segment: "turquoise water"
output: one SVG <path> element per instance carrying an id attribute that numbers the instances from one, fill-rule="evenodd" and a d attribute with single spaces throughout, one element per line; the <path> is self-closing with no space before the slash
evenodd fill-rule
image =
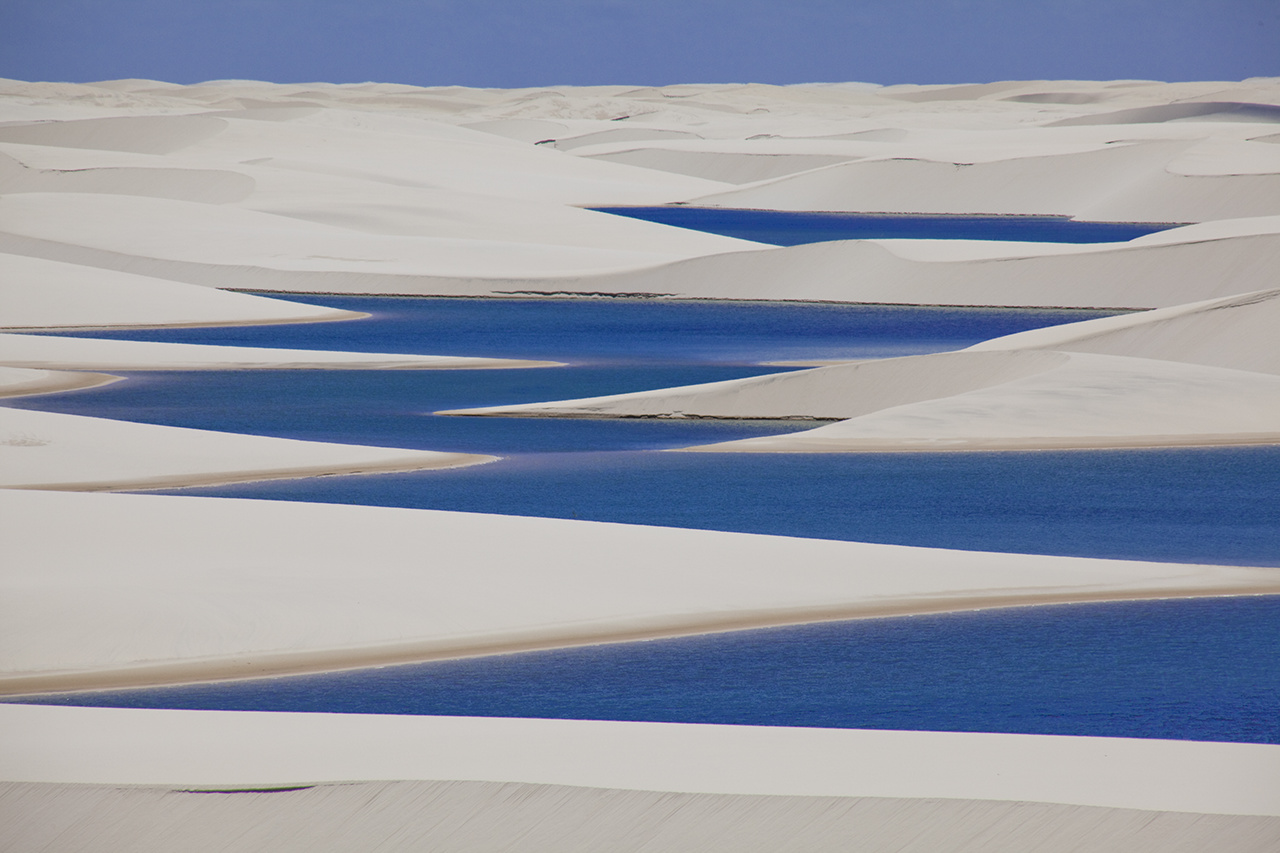
<path id="1" fill-rule="evenodd" d="M 1126 223 L 1077 221 L 1063 216 L 995 216 L 837 213 L 673 206 L 597 208 L 602 212 L 759 242 L 786 246 L 825 241 L 859 239 L 952 239 L 1088 243 L 1128 241 L 1137 237 L 1174 227 L 1175 223 Z"/>
<path id="2" fill-rule="evenodd" d="M 177 492 L 550 516 L 983 550 L 1280 566 L 1280 447 L 1038 453 L 789 455 L 683 454 L 653 451 L 798 428 L 794 423 L 440 417 L 434 410 L 626 391 L 774 371 L 758 362 L 792 358 L 877 357 L 953 349 L 996 335 L 1095 315 L 1087 312 L 591 301 L 358 299 L 317 297 L 305 300 L 373 312 L 374 320 L 297 326 L 117 333 L 103 336 L 202 342 L 558 359 L 569 367 L 502 371 L 251 371 L 130 374 L 130 381 L 86 391 L 9 401 L 23 407 L 300 438 L 500 454 L 503 461 L 470 469 L 258 483 Z M 1275 598 L 1038 608 L 844 623 L 380 669 L 316 677 L 55 698 L 51 701 L 149 706 L 535 716 L 1106 735 L 1277 742 L 1280 609 Z"/>

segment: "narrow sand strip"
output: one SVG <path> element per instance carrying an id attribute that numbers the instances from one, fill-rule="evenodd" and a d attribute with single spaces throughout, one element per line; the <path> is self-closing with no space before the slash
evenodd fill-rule
<path id="1" fill-rule="evenodd" d="M 8 694 L 220 679 L 324 670 L 829 620 L 1061 602 L 1280 593 L 1280 570 L 973 552 L 536 518 L 290 502 L 0 490 L 0 506 L 9 525 L 0 601 L 0 692 Z M 76 536 L 49 536 L 57 529 L 75 530 Z"/>
<path id="2" fill-rule="evenodd" d="M 0 365 L 57 370 L 111 370 L 134 371 L 165 370 L 325 369 L 394 370 L 419 369 L 507 369 L 563 366 L 557 362 L 514 359 L 269 348 L 168 343 L 0 333 Z"/>
<path id="3" fill-rule="evenodd" d="M 492 461 L 494 456 L 347 445 L 208 431 L 0 407 L 0 487 L 12 489 L 50 489 L 83 491 L 157 489 L 345 473 L 365 473 L 458 467 Z"/>
<path id="4" fill-rule="evenodd" d="M 1148 359 L 1070 353 L 1065 363 L 1036 374 L 947 396 L 887 408 L 804 432 L 699 446 L 699 450 L 773 452 L 828 452 L 1011 449 L 1107 448 L 1280 443 L 1280 376 Z"/>
<path id="5" fill-rule="evenodd" d="M 62 392 L 94 387 L 119 381 L 119 377 L 97 373 L 79 373 L 41 369 L 31 369 L 16 367 L 0 366 L 0 398 L 13 397 Z"/>
<path id="6" fill-rule="evenodd" d="M 442 411 L 449 415 L 590 417 L 840 419 L 835 423 L 796 433 L 705 445 L 689 449 L 717 451 L 797 452 L 1087 448 L 1280 443 L 1280 378 L 1271 374 L 1131 357 L 1016 349 L 1012 346 L 843 364 L 721 382 L 575 400 Z"/>

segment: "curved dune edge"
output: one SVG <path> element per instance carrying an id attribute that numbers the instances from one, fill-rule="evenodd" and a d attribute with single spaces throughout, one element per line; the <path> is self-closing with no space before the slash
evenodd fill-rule
<path id="1" fill-rule="evenodd" d="M 91 388 L 120 381 L 121 377 L 101 373 L 79 372 L 71 372 L 60 370 L 17 368 L 0 365 L 0 398 L 30 396 Z"/>
<path id="2" fill-rule="evenodd" d="M 340 322 L 363 319 L 371 316 L 367 313 L 340 309 L 332 309 L 332 315 L 314 317 L 252 318 L 194 321 L 125 322 L 120 323 L 23 325 L 0 325 L 0 333 L 47 332 L 69 333 L 116 330 L 120 331 L 158 329 L 215 328 L 241 326 L 310 324 L 325 322 Z"/>
<path id="3" fill-rule="evenodd" d="M 325 476 L 388 473 L 457 468 L 497 461 L 498 457 L 488 455 L 424 451 L 433 457 L 416 460 L 404 459 L 379 463 L 336 463 L 185 474 L 163 475 L 148 477 L 38 483 L 30 485 L 6 484 L 0 488 L 24 491 L 104 492 L 157 490 L 234 484 Z"/>
<path id="4" fill-rule="evenodd" d="M 844 420 L 883 409 L 1000 385 L 1066 365 L 1071 357 L 1052 351 L 973 353 L 964 351 L 845 362 L 829 366 L 705 383 L 586 398 L 440 411 L 437 415 L 545 417 L 612 417 L 790 419 Z"/>
<path id="5" fill-rule="evenodd" d="M 387 370 L 518 369 L 564 366 L 559 362 L 481 357 L 296 349 L 173 343 L 0 333 L 0 365 L 48 370 L 125 370 L 130 371 L 175 370 L 324 369 Z"/>
<path id="6" fill-rule="evenodd" d="M 719 382 L 583 399 L 445 411 L 438 414 L 562 417 L 736 418 L 835 421 L 806 431 L 697 446 L 689 450 L 780 452 L 905 451 L 1154 447 L 1280 443 L 1280 375 L 1140 357 L 1015 348 L 1011 346 L 849 363 Z M 1225 338 L 1235 333 L 1238 352 L 1263 347 L 1272 327 L 1258 322 L 1251 330 L 1229 322 L 1218 333 Z M 1232 361 L 1229 347 L 1222 360 Z"/>
<path id="7" fill-rule="evenodd" d="M 466 466 L 494 461 L 494 456 L 308 441 L 157 425 L 0 406 L 0 487 L 7 489 L 79 491 L 142 490 L 327 475 L 403 471 Z M 57 527 L 56 519 L 44 518 L 39 523 Z"/>
<path id="8" fill-rule="evenodd" d="M 1269 344 L 1280 319 L 1280 289 L 1270 289 L 1165 308 L 1035 329 L 991 339 L 967 348 L 965 352 L 1041 349 L 1150 358 L 1267 373 L 1280 374 L 1280 349 Z"/>
<path id="9" fill-rule="evenodd" d="M 308 674 L 535 651 L 857 619 L 885 618 L 1030 606 L 1194 598 L 1280 595 L 1280 571 L 1275 580 L 1267 582 L 1242 578 L 1230 583 L 1190 583 L 1182 587 L 1171 585 L 1151 590 L 996 592 L 980 595 L 921 596 L 894 600 L 749 612 L 693 614 L 625 621 L 621 620 L 607 627 L 562 626 L 555 629 L 495 634 L 479 639 L 408 642 L 363 648 L 344 648 L 262 654 L 245 654 L 227 658 L 150 664 L 117 669 L 25 675 L 0 675 L 0 698 L 43 694 L 177 685 Z"/>
<path id="10" fill-rule="evenodd" d="M 116 270 L 46 258 L 0 252 L 0 273 L 6 284 L 0 295 L 0 330 L 47 330 L 205 327 L 228 325 L 268 325 L 351 320 L 368 315 L 356 312 L 219 289 L 141 274 L 136 270 Z"/>
<path id="11" fill-rule="evenodd" d="M 198 791 L 305 786 L 331 782 L 460 780 L 747 796 L 939 798 L 1067 804 L 1153 811 L 1232 815 L 1276 815 L 1280 810 L 1280 779 L 1274 773 L 1280 746 L 1087 737 L 644 723 L 576 720 L 155 710 L 0 705 L 0 777 L 17 782 L 55 782 L 106 785 L 160 785 Z"/>

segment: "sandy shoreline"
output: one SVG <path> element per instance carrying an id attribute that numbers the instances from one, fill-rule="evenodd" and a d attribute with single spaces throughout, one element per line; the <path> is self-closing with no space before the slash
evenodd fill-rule
<path id="1" fill-rule="evenodd" d="M 0 398 L 32 396 L 92 388 L 120 381 L 121 377 L 101 373 L 79 372 L 70 372 L 63 370 L 8 368 L 0 366 Z"/>
<path id="2" fill-rule="evenodd" d="M 1207 586 L 1116 593 L 1096 592 L 1071 592 L 1032 594 L 1012 592 L 972 598 L 944 598 L 838 607 L 817 607 L 791 612 L 746 613 L 686 620 L 672 618 L 634 625 L 624 624 L 596 633 L 568 630 L 558 637 L 551 631 L 485 638 L 471 643 L 409 643 L 370 648 L 343 648 L 215 660 L 187 660 L 180 663 L 133 666 L 127 669 L 58 673 L 26 677 L 0 674 L 0 697 L 23 698 L 62 693 L 186 685 L 285 676 L 331 673 L 358 669 L 671 638 L 849 620 L 904 617 L 1018 607 L 1194 598 L 1280 596 L 1280 570 L 1271 583 Z"/>
<path id="3" fill-rule="evenodd" d="M 275 480 L 350 475 L 367 475 L 463 467 L 496 461 L 498 457 L 476 454 L 452 453 L 437 453 L 435 458 L 416 461 L 405 460 L 376 463 L 323 464 L 198 474 L 175 474 L 132 479 L 113 479 L 104 481 L 64 482 L 43 483 L 35 485 L 4 485 L 3 488 L 14 490 L 51 490 L 86 493 L 137 492 L 260 482 Z"/>
<path id="4" fill-rule="evenodd" d="M 1115 450 L 1247 446 L 1266 446 L 1280 444 L 1280 433 L 1222 435 L 1103 437 L 1065 438 L 1045 437 L 940 439 L 922 439 L 910 442 L 896 439 L 860 439 L 856 443 L 838 440 L 827 442 L 811 439 L 785 446 L 781 441 L 771 446 L 761 438 L 758 445 L 749 445 L 747 441 L 680 448 L 671 452 L 821 453 L 913 453 L 992 452 L 998 451 L 1023 452 L 1066 450 Z"/>
<path id="5" fill-rule="evenodd" d="M 9 650 L 0 691 L 9 694 L 106 688 L 309 672 L 822 621 L 1054 603 L 1228 595 L 1280 594 L 1280 569 L 1003 554 L 513 516 L 255 500 L 0 489 L 0 504 L 14 529 L 6 539 L 11 561 L 0 577 L 6 595 L 0 641 Z M 69 524 L 80 534 L 72 541 L 53 540 L 39 531 Z"/>

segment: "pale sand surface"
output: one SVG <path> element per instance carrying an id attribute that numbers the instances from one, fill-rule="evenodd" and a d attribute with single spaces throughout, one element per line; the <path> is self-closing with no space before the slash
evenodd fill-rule
<path id="1" fill-rule="evenodd" d="M 119 377 L 95 373 L 76 373 L 59 370 L 50 370 L 0 366 L 0 397 L 20 396 L 67 391 L 98 386 L 119 380 Z"/>
<path id="2" fill-rule="evenodd" d="M 699 206 L 795 210 L 868 211 L 906 213 L 1006 213 L 1030 215 L 1066 215 L 1085 220 L 1183 222 L 1270 215 L 1280 213 L 1280 174 L 1276 174 L 1280 161 L 1271 162 L 1270 149 L 1259 144 L 1260 155 L 1267 158 L 1269 173 L 1212 176 L 1176 174 L 1165 166 L 1190 147 L 1182 141 L 1153 141 L 1117 145 L 1102 150 L 1042 157 L 1022 157 L 968 165 L 890 158 L 843 163 L 693 200 Z"/>
<path id="3" fill-rule="evenodd" d="M 1105 308 L 1156 308 L 1274 288 L 1274 268 L 1280 261 L 1280 234 L 1270 231 L 1203 239 L 1188 228 L 1183 242 L 1113 243 L 1080 245 L 1008 243 L 969 241 L 839 241 L 696 258 L 649 269 L 594 276 L 560 278 L 524 282 L 525 289 L 612 293 L 649 292 L 688 298 L 727 299 L 774 299 L 895 304 Z M 518 283 L 508 282 L 497 287 L 516 289 Z M 1272 229 L 1273 217 L 1260 218 Z"/>
<path id="4" fill-rule="evenodd" d="M 0 215 L 19 224 L 0 230 L 1 251 L 203 285 L 274 291 L 489 296 L 515 293 L 646 294 L 709 299 L 765 299 L 922 304 L 1119 308 L 1161 307 L 1271 288 L 1280 249 L 1275 216 L 1240 219 L 1239 233 L 1174 229 L 1162 241 L 1042 247 L 1019 243 L 962 248 L 964 241 L 869 241 L 842 241 L 775 249 L 737 241 L 732 248 L 681 260 L 621 250 L 488 241 L 372 234 L 278 217 L 279 224 L 264 221 L 269 214 L 157 199 L 22 194 L 4 197 Z M 138 217 L 151 223 L 144 234 L 126 228 L 120 217 Z M 83 219 L 84 239 L 71 240 L 79 216 L 92 210 L 97 214 Z M 239 229 L 253 229 L 259 236 L 238 239 Z M 664 228 L 620 216 L 611 219 Z"/>
<path id="5" fill-rule="evenodd" d="M 1031 375 L 973 390 L 883 409 L 800 433 L 700 446 L 699 450 L 800 451 L 897 451 L 904 450 L 1088 448 L 1280 443 L 1280 383 L 1275 375 L 1180 364 L 1157 360 L 1070 353 L 1063 364 Z"/>
<path id="6" fill-rule="evenodd" d="M 0 705 L 3 776 L 7 781 L 126 785 L 160 785 L 186 788 L 287 786 L 331 782 L 438 780 L 512 782 L 647 791 L 771 796 L 935 798 L 1057 803 L 1098 807 L 1234 815 L 1276 815 L 1280 809 L 1280 747 L 1268 745 L 1102 738 L 531 719 L 151 710 Z"/>
<path id="7" fill-rule="evenodd" d="M 365 473 L 454 467 L 492 461 L 490 456 L 327 443 L 162 426 L 64 414 L 0 407 L 0 488 L 55 489 L 82 491 L 163 488 L 345 473 Z"/>
<path id="8" fill-rule="evenodd" d="M 1270 853 L 1280 842 L 1280 818 L 1261 816 L 1211 815 L 988 800 L 802 797 L 672 793 L 516 783 L 455 781 L 336 783 L 282 791 L 217 791 L 124 786 L 18 783 L 0 784 L 0 812 L 13 843 L 21 849 L 167 851 L 313 851 L 412 851 L 431 850 L 593 853 L 597 851 L 699 853 L 714 849 L 765 853 L 910 850 L 979 853 L 995 850 L 1025 850 L 1030 842 L 1042 853 L 1071 853 L 1084 849 L 1106 853 L 1199 853 L 1207 849 Z"/>
<path id="9" fill-rule="evenodd" d="M 1280 375 L 1280 348 L 1271 343 L 1276 329 L 1280 327 L 1280 290 L 1274 289 L 1224 298 L 1028 331 L 986 341 L 968 348 L 967 352 L 1042 349 L 1144 357 Z"/>
<path id="10" fill-rule="evenodd" d="M 1191 565 L 969 552 L 615 524 L 387 508 L 207 498 L 0 491 L 7 526 L 1 647 L 6 649 L 0 689 L 8 693 L 199 680 L 337 668 L 823 620 L 1057 602 L 1280 592 L 1280 572 L 1274 569 Z M 58 528 L 76 531 L 74 536 L 50 536 Z"/>
<path id="11" fill-rule="evenodd" d="M 172 326 L 288 322 L 308 322 L 349 319 L 362 316 L 352 312 L 230 292 L 100 268 L 0 253 L 0 326 L 7 329 L 130 326 Z"/>
<path id="12" fill-rule="evenodd" d="M 785 418 L 840 419 L 838 423 L 798 432 L 702 446 L 696 449 L 777 451 L 1015 449 L 1274 443 L 1280 441 L 1280 380 L 1272 374 L 1119 356 L 1011 349 L 1003 351 L 960 352 L 841 364 L 788 373 L 622 395 L 504 407 L 450 410 L 444 414 L 511 416 Z"/>

